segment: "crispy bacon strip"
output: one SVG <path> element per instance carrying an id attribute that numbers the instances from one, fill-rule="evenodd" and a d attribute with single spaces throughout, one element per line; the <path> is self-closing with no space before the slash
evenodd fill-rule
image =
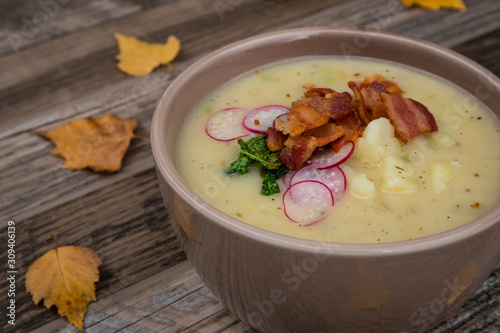
<path id="1" fill-rule="evenodd" d="M 353 110 L 355 111 L 345 117 L 336 120 L 336 124 L 341 127 L 345 128 L 345 134 L 341 137 L 330 144 L 331 149 L 332 149 L 337 153 L 347 141 L 355 142 L 358 137 L 361 136 L 365 128 L 362 121 L 359 116 L 357 110 Z"/>
<path id="2" fill-rule="evenodd" d="M 302 98 L 304 99 L 297 100 L 292 102 L 291 108 L 292 110 L 297 108 L 303 104 L 308 103 L 310 102 L 311 98 Z"/>
<path id="3" fill-rule="evenodd" d="M 370 87 L 366 88 L 361 88 L 361 98 L 362 96 L 364 107 L 365 105 L 367 115 L 369 115 L 369 121 L 383 117 L 387 117 L 387 108 L 384 103 L 379 93 L 375 90 Z"/>
<path id="4" fill-rule="evenodd" d="M 400 95 L 391 95 L 383 92 L 381 95 L 383 101 L 387 107 L 388 118 L 389 118 L 401 140 L 404 142 L 408 142 L 409 140 L 423 132 L 433 132 L 438 130 L 436 122 L 433 116 L 425 106 L 420 103 L 409 98 L 405 98 Z"/>
<path id="5" fill-rule="evenodd" d="M 282 164 L 288 169 L 294 171 L 298 170 L 301 166 L 312 154 L 318 145 L 317 139 L 313 138 L 305 138 L 297 142 L 291 147 L 287 147 L 283 148 L 280 154 L 279 159 Z"/>
<path id="6" fill-rule="evenodd" d="M 305 92 L 304 95 L 307 98 L 318 96 L 320 97 L 324 97 L 328 94 L 336 93 L 335 91 L 329 88 L 312 88 Z"/>
<path id="7" fill-rule="evenodd" d="M 273 127 L 269 127 L 267 133 L 267 145 L 269 149 L 270 150 L 274 152 L 274 151 L 278 151 L 284 148 L 285 146 L 285 141 L 287 140 L 288 136 L 277 130 Z"/>
<path id="8" fill-rule="evenodd" d="M 382 85 L 377 81 L 374 81 L 369 84 L 369 85 L 365 87 L 361 87 L 362 90 L 368 88 L 372 89 L 378 93 L 382 93 L 383 92 L 388 93 L 388 92 L 384 86 Z"/>
<path id="9" fill-rule="evenodd" d="M 301 134 L 306 130 L 314 128 L 325 124 L 329 121 L 329 117 L 324 115 L 320 113 L 306 102 L 293 109 L 288 113 L 287 117 L 287 121 L 285 122 L 280 119 L 276 119 L 275 127 L 284 134 L 293 137 L 297 136 Z"/>
<path id="10" fill-rule="evenodd" d="M 380 93 L 385 92 L 393 95 L 402 94 L 405 92 L 395 83 L 378 74 L 376 74 L 366 78 L 361 82 L 360 89 L 369 87 L 375 90 Z"/>
<path id="11" fill-rule="evenodd" d="M 347 141 L 356 141 L 370 121 L 382 117 L 389 118 L 402 141 L 406 142 L 423 132 L 430 132 L 438 130 L 435 119 L 426 107 L 420 103 L 402 96 L 403 90 L 396 84 L 380 75 L 372 75 L 357 85 L 354 81 L 348 81 L 348 86 L 352 90 L 354 98 L 347 92 L 340 93 L 328 88 L 312 88 L 304 93 L 305 98 L 292 102 L 292 109 L 288 115 L 286 123 L 278 118 L 275 122 L 275 128 L 268 128 L 268 146 L 270 150 L 277 151 L 281 149 L 280 160 L 283 165 L 290 170 L 298 170 L 304 162 L 308 160 L 317 148 L 322 150 L 324 145 L 328 145 L 337 153 Z"/>
<path id="12" fill-rule="evenodd" d="M 353 81 L 349 81 L 348 84 L 349 88 L 353 91 L 356 106 L 359 113 L 360 118 L 363 122 L 366 126 L 370 121 L 369 115 L 366 106 L 365 106 L 363 97 L 359 88 L 355 82 Z"/>
<path id="13" fill-rule="evenodd" d="M 305 139 L 310 139 L 312 136 L 317 142 L 319 147 L 327 144 L 339 138 L 345 134 L 346 130 L 341 126 L 339 126 L 333 123 L 328 123 L 313 129 L 305 131 L 304 133 L 296 137 L 290 137 L 284 142 L 284 146 L 291 147 L 296 144 L 296 143 Z"/>
<path id="14" fill-rule="evenodd" d="M 310 104 L 318 110 L 322 114 L 327 116 L 332 119 L 340 118 L 348 114 L 352 111 L 353 104 L 351 95 L 347 92 L 339 93 L 334 91 L 325 95 L 325 97 L 312 97 Z"/>
<path id="15" fill-rule="evenodd" d="M 328 123 L 322 126 L 306 131 L 304 134 L 308 136 L 313 137 L 318 141 L 318 146 L 323 146 L 328 144 L 336 140 L 341 137 L 346 133 L 346 129 L 343 127 L 333 123 Z"/>
<path id="16" fill-rule="evenodd" d="M 346 131 L 344 128 L 333 123 L 328 123 L 313 129 L 305 131 L 303 134 L 295 137 L 290 137 L 284 142 L 285 147 L 280 155 L 280 160 L 289 170 L 296 170 L 306 161 L 310 158 L 316 148 L 326 145 L 336 140 L 344 135 Z"/>

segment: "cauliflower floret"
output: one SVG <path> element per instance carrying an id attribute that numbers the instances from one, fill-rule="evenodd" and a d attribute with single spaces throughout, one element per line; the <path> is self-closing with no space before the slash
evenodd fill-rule
<path id="1" fill-rule="evenodd" d="M 382 173 L 380 189 L 382 192 L 401 193 L 414 193 L 418 188 L 418 182 L 415 178 L 414 173 L 414 169 L 410 163 L 406 162 L 399 158 L 391 155 L 388 155 L 383 158 L 381 167 Z"/>
<path id="2" fill-rule="evenodd" d="M 442 163 L 438 163 L 431 165 L 430 170 L 434 187 L 434 191 L 438 194 L 446 190 L 448 184 L 454 176 L 452 169 L 446 165 Z"/>
<path id="3" fill-rule="evenodd" d="M 354 170 L 347 165 L 343 165 L 342 168 L 347 178 L 348 190 L 351 194 L 359 198 L 364 199 L 370 198 L 375 196 L 376 191 L 374 182 L 368 179 L 364 173 L 359 173 Z"/>

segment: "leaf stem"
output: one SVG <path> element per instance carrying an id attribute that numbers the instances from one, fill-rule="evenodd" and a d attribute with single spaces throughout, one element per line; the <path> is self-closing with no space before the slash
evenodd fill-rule
<path id="1" fill-rule="evenodd" d="M 54 239 L 54 248 L 56 251 L 57 253 L 57 237 L 55 235 L 51 234 L 52 235 L 48 236 L 46 240 L 49 241 L 50 239 Z"/>

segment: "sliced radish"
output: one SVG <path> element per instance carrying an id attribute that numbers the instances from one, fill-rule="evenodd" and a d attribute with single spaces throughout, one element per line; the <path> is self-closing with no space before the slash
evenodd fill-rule
<path id="1" fill-rule="evenodd" d="M 354 150 L 354 143 L 348 140 L 344 145 L 337 153 L 331 149 L 329 149 L 319 156 L 311 160 L 311 164 L 316 166 L 320 170 L 328 169 L 333 168 L 338 166 L 347 160 L 352 154 Z"/>
<path id="2" fill-rule="evenodd" d="M 249 134 L 242 125 L 242 122 L 248 112 L 247 110 L 240 108 L 228 108 L 216 112 L 206 121 L 206 133 L 215 140 L 224 141 L 229 141 L 249 135 Z"/>
<path id="3" fill-rule="evenodd" d="M 307 181 L 315 181 L 320 182 L 327 186 L 331 192 L 335 200 L 339 200 L 344 193 L 346 186 L 346 179 L 344 173 L 340 168 L 336 167 L 328 169 L 322 170 L 317 169 L 313 163 L 302 168 L 295 173 L 292 177 L 290 181 L 291 186 L 300 182 Z"/>
<path id="4" fill-rule="evenodd" d="M 285 124 L 287 121 L 287 117 L 289 112 L 285 113 L 284 113 L 280 115 L 273 121 L 273 125 L 271 126 L 275 127 L 275 125 L 276 119 L 281 119 Z"/>
<path id="5" fill-rule="evenodd" d="M 292 221 L 297 223 L 301 226 L 308 226 L 318 222 L 327 217 L 329 207 L 334 206 L 334 198 L 329 188 L 324 184 L 320 182 L 312 180 L 307 180 L 296 183 L 290 186 L 285 192 L 283 196 L 283 203 L 285 215 Z"/>
<path id="6" fill-rule="evenodd" d="M 288 188 L 290 185 L 290 181 L 293 176 L 294 172 L 292 171 L 287 171 L 283 177 L 282 180 L 283 184 Z"/>
<path id="7" fill-rule="evenodd" d="M 245 129 L 251 132 L 259 134 L 266 134 L 267 129 L 273 125 L 276 118 L 281 115 L 290 111 L 290 109 L 284 106 L 278 105 L 268 105 L 253 110 L 247 114 L 243 121 L 243 125 Z"/>

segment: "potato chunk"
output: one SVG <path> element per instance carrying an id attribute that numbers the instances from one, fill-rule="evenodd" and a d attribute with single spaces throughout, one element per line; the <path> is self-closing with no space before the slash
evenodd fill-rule
<path id="1" fill-rule="evenodd" d="M 364 199 L 370 198 L 375 196 L 376 191 L 374 182 L 368 179 L 364 173 L 359 173 L 354 170 L 345 164 L 342 168 L 348 180 L 347 185 L 348 183 L 348 191 L 353 195 L 359 198 Z"/>
<path id="2" fill-rule="evenodd" d="M 381 157 L 377 153 L 365 139 L 359 136 L 355 143 L 355 149 L 351 158 L 355 160 L 362 166 L 367 167 L 376 167 L 380 166 L 381 162 Z"/>
<path id="3" fill-rule="evenodd" d="M 448 184 L 454 176 L 452 169 L 446 165 L 442 163 L 438 163 L 431 165 L 430 170 L 434 187 L 434 191 L 438 194 L 446 190 Z"/>
<path id="4" fill-rule="evenodd" d="M 390 122 L 387 118 L 378 118 L 378 119 L 371 121 L 366 128 L 362 136 L 377 154 L 381 158 L 387 155 L 400 156 L 401 152 L 401 144 L 399 140 L 395 137 L 394 129 Z"/>
<path id="5" fill-rule="evenodd" d="M 380 189 L 382 192 L 401 193 L 414 193 L 418 188 L 418 183 L 414 175 L 414 168 L 408 163 L 397 157 L 390 155 L 388 155 L 383 158 L 381 167 L 382 173 Z"/>
<path id="6" fill-rule="evenodd" d="M 449 135 L 442 132 L 435 132 L 430 134 L 429 134 L 431 138 L 432 144 L 433 149 L 436 150 L 444 149 L 452 147 L 458 143 Z"/>
<path id="7" fill-rule="evenodd" d="M 353 155 L 353 159 L 357 161 L 361 166 L 370 167 L 379 167 L 381 164 L 381 160 L 384 156 L 391 155 L 400 157 L 402 153 L 401 143 L 395 136 L 393 127 L 387 118 L 379 118 L 372 121 L 368 124 L 361 137 L 356 140 L 356 148 Z"/>

